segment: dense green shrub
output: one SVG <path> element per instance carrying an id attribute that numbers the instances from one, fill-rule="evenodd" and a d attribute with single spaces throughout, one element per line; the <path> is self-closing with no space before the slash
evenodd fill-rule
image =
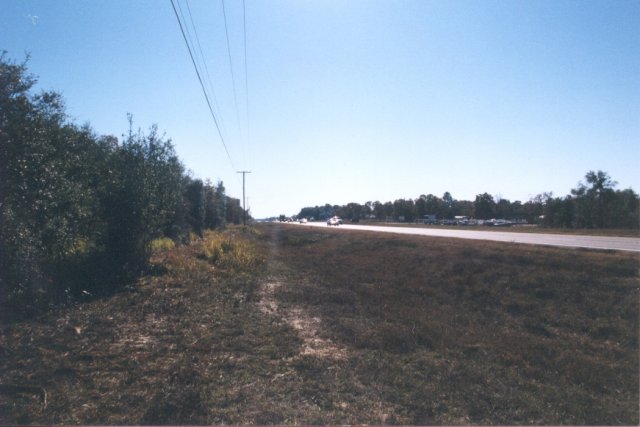
<path id="1" fill-rule="evenodd" d="M 228 206 L 239 206 L 239 202 L 226 196 L 222 181 L 215 187 L 187 175 L 170 140 L 159 134 L 156 126 L 152 126 L 147 134 L 133 130 L 133 120 L 129 115 L 129 130 L 120 143 L 115 136 L 97 136 L 89 126 L 78 127 L 67 118 L 63 98 L 55 92 L 32 93 L 37 79 L 27 73 L 26 63 L 16 64 L 1 54 L 0 62 L 0 295 L 2 307 L 25 311 L 39 310 L 55 299 L 76 295 L 90 295 L 112 291 L 143 271 L 147 264 L 154 239 L 168 237 L 177 241 L 188 241 L 190 234 L 202 235 L 204 228 L 224 227 L 226 221 L 239 222 L 243 212 L 229 211 Z"/>
<path id="2" fill-rule="evenodd" d="M 0 275 L 2 298 L 14 297 L 32 305 L 40 300 L 55 287 L 56 276 L 61 270 L 60 265 L 70 258 L 86 256 L 87 252 L 94 248 L 99 230 L 96 226 L 95 211 L 98 201 L 95 183 L 100 180 L 101 167 L 96 167 L 96 160 L 109 156 L 103 143 L 99 142 L 88 127 L 79 128 L 67 121 L 63 100 L 60 95 L 50 92 L 30 94 L 36 79 L 26 74 L 26 65 L 10 63 L 2 54 L 0 60 L 0 176 L 2 201 L 0 208 L 0 248 L 2 262 Z"/>

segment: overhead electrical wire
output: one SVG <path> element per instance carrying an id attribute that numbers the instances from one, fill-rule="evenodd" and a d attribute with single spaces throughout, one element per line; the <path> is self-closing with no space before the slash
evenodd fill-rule
<path id="1" fill-rule="evenodd" d="M 229 161 L 233 169 L 235 169 L 231 156 L 228 149 L 219 124 L 210 101 L 197 64 L 193 54 L 191 46 L 187 37 L 181 20 L 173 0 L 170 0 L 173 9 L 190 56 L 193 65 L 199 82 L 206 100 L 208 107 L 212 117 Z"/>
<path id="2" fill-rule="evenodd" d="M 226 12 L 225 7 L 225 0 L 221 0 L 224 22 L 225 34 L 226 38 L 228 57 L 233 90 L 234 100 L 238 125 L 238 129 L 240 130 L 240 118 L 237 97 L 236 87 L 234 74 L 233 67 L 232 63 L 233 63 L 232 59 L 228 29 Z"/>
<path id="3" fill-rule="evenodd" d="M 198 48 L 204 69 L 207 83 L 212 95 L 214 111 L 218 111 L 218 103 L 215 91 L 212 83 L 204 53 L 201 46 L 200 39 L 198 33 L 191 11 L 188 0 L 185 0 L 191 24 L 195 37 Z M 223 132 L 225 127 L 223 117 L 218 113 L 218 118 Z M 182 15 L 182 11 L 178 2 L 181 15 Z M 188 27 L 186 26 L 187 31 L 187 35 L 189 35 Z M 193 42 L 191 41 L 191 42 L 193 46 Z"/>
<path id="4" fill-rule="evenodd" d="M 247 45 L 246 17 L 246 9 L 245 0 L 242 1 L 243 7 L 243 31 L 244 53 L 244 60 L 245 82 L 245 100 L 247 128 L 247 135 L 246 142 L 248 146 L 250 143 L 250 127 L 249 104 L 249 95 L 248 76 L 248 72 Z M 246 154 L 245 156 L 245 163 L 246 161 Z"/>

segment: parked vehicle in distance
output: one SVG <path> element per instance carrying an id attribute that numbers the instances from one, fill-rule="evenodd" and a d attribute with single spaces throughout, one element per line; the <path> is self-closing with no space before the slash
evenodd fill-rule
<path id="1" fill-rule="evenodd" d="M 300 224 L 305 224 L 307 223 L 307 219 L 305 218 L 300 218 L 299 221 Z"/>
<path id="2" fill-rule="evenodd" d="M 511 226 L 513 222 L 503 219 L 492 219 L 488 221 L 485 221 L 485 225 L 492 226 L 500 227 Z"/>
<path id="3" fill-rule="evenodd" d="M 427 214 L 423 216 L 423 223 L 425 224 L 434 225 L 432 224 L 437 224 L 437 221 L 436 214 Z"/>
<path id="4" fill-rule="evenodd" d="M 337 226 L 342 224 L 342 219 L 336 216 L 335 216 L 333 217 L 332 217 L 327 220 L 327 225 L 330 226 Z"/>

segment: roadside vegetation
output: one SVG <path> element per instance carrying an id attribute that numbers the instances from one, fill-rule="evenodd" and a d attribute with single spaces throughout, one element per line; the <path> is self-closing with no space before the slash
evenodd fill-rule
<path id="1" fill-rule="evenodd" d="M 240 223 L 243 213 L 238 200 L 227 196 L 222 181 L 215 185 L 191 177 L 180 162 L 171 143 L 153 125 L 147 133 L 135 129 L 130 115 L 128 132 L 119 139 L 111 135 L 99 136 L 88 125 L 80 126 L 73 123 L 66 114 L 63 97 L 55 92 L 35 92 L 36 79 L 28 73 L 26 63 L 16 64 L 0 53 L 0 305 L 3 316 L 32 315 L 40 313 L 57 304 L 89 295 L 104 295 L 116 291 L 146 271 L 153 239 L 169 239 L 175 243 L 186 243 L 193 235 L 201 236 L 204 229 L 222 228 L 228 223 Z"/>
<path id="2" fill-rule="evenodd" d="M 223 232 L 208 232 L 188 245 L 157 247 L 151 259 L 152 271 L 120 293 L 53 310 L 33 320 L 5 324 L 0 335 L 0 424 L 444 424 L 519 424 L 638 425 L 639 290 L 638 260 L 635 254 L 424 238 L 267 224 L 254 228 L 231 228 Z"/>

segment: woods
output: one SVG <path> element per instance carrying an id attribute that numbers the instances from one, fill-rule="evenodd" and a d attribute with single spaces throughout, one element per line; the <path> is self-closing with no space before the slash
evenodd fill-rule
<path id="1" fill-rule="evenodd" d="M 177 242 L 185 242 L 209 228 L 222 228 L 228 223 L 240 223 L 243 213 L 238 201 L 227 196 L 222 182 L 214 184 L 193 178 L 185 169 L 177 155 L 171 140 L 160 134 L 155 124 L 146 132 L 134 129 L 133 118 L 129 115 L 129 130 L 120 140 L 112 135 L 97 135 L 89 125 L 78 126 L 67 116 L 63 97 L 55 92 L 33 93 L 37 79 L 28 73 L 26 62 L 14 63 L 3 54 L 0 59 L 0 295 L 2 306 L 22 312 L 38 311 L 50 304 L 71 297 L 109 293 L 140 274 L 146 268 L 152 239 L 168 237 Z"/>
<path id="2" fill-rule="evenodd" d="M 448 191 L 441 198 L 432 194 L 421 195 L 416 199 L 398 199 L 392 202 L 369 201 L 364 204 L 354 203 L 308 207 L 302 208 L 297 217 L 304 218 L 325 219 L 335 215 L 354 221 L 362 219 L 387 220 L 406 222 L 420 221 L 428 214 L 435 214 L 439 220 L 452 219 L 456 216 L 462 216 L 484 220 L 499 218 L 521 221 L 553 228 L 590 229 L 615 228 L 622 229 L 640 229 L 640 196 L 630 188 L 622 190 L 615 189 L 617 183 L 604 171 L 589 171 L 585 176 L 585 183 L 581 182 L 569 195 L 562 197 L 554 197 L 552 193 L 542 193 L 524 203 L 493 196 L 487 193 L 478 194 L 473 201 L 455 199 Z"/>

